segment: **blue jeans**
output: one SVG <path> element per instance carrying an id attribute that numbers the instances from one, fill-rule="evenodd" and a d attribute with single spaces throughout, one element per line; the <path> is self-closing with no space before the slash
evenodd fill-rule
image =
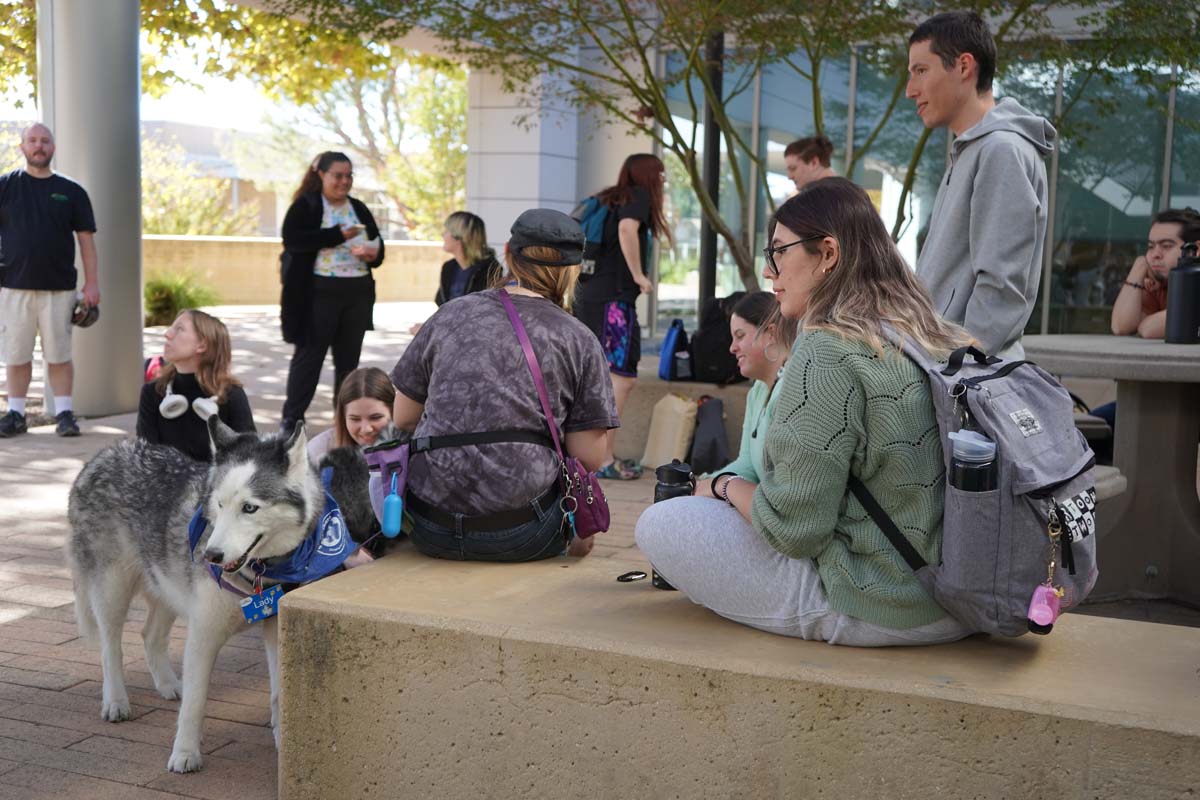
<path id="1" fill-rule="evenodd" d="M 543 509 L 534 501 L 529 504 L 537 516 L 533 520 L 511 528 L 493 531 L 462 531 L 463 514 L 454 514 L 455 524 L 451 527 L 432 522 L 410 509 L 414 525 L 411 536 L 415 548 L 424 555 L 442 559 L 508 562 L 525 562 L 551 558 L 563 554 L 570 540 L 570 534 L 563 531 L 564 516 L 556 496 L 545 502 L 547 507 Z"/>

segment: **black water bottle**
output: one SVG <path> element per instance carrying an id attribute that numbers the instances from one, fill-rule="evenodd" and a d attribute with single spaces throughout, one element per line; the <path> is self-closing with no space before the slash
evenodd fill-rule
<path id="1" fill-rule="evenodd" d="M 996 465 L 996 443 L 978 431 L 964 429 L 948 434 L 952 442 L 952 457 L 949 474 L 949 482 L 953 487 L 962 491 L 975 492 L 984 492 L 996 489 L 998 485 L 998 473 Z"/>
<path id="2" fill-rule="evenodd" d="M 1197 255 L 1197 243 L 1189 243 L 1183 247 L 1183 255 L 1176 266 L 1168 274 L 1168 286 L 1165 335 L 1164 339 L 1167 343 L 1190 344 L 1200 343 L 1200 259 Z"/>
<path id="3" fill-rule="evenodd" d="M 657 481 L 654 493 L 654 503 L 677 497 L 692 496 L 695 486 L 695 478 L 689 464 L 673 459 L 671 463 L 657 467 L 655 473 Z"/>
<path id="4" fill-rule="evenodd" d="M 657 481 L 654 493 L 654 503 L 674 498 L 690 496 L 694 493 L 695 479 L 689 464 L 673 459 L 671 463 L 659 466 L 655 472 Z M 652 568 L 652 585 L 656 588 L 666 590 L 675 590 L 672 586 L 666 581 Z"/>

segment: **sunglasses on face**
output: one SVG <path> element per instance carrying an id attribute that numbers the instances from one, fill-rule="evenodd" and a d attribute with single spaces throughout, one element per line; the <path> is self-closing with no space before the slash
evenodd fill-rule
<path id="1" fill-rule="evenodd" d="M 766 247 L 763 251 L 769 270 L 774 278 L 778 278 L 780 274 L 779 267 L 775 259 L 775 255 L 788 249 L 796 245 L 825 238 L 823 234 L 817 234 L 801 238 L 789 243 L 773 247 Z"/>

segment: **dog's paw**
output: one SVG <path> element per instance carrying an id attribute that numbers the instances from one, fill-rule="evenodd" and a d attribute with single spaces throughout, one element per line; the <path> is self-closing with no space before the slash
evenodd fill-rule
<path id="1" fill-rule="evenodd" d="M 167 700 L 178 700 L 181 696 L 181 682 L 177 679 L 173 681 L 165 681 L 158 685 L 156 687 L 161 697 Z"/>
<path id="2" fill-rule="evenodd" d="M 103 702 L 101 712 L 102 719 L 109 722 L 118 722 L 130 719 L 130 707 L 128 698 L 118 700 Z"/>
<path id="3" fill-rule="evenodd" d="M 193 772 L 201 769 L 203 762 L 203 758 L 198 750 L 194 751 L 174 750 L 168 762 L 168 770 L 177 773 L 184 773 Z"/>

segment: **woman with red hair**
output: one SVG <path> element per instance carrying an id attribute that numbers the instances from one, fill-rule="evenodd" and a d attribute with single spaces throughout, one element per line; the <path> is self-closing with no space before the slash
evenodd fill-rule
<path id="1" fill-rule="evenodd" d="M 635 154 L 625 160 L 616 183 L 595 195 L 608 210 L 602 238 L 592 274 L 583 274 L 575 296 L 574 314 L 594 332 L 600 341 L 608 363 L 619 416 L 635 384 L 640 353 L 640 330 L 635 304 L 639 295 L 651 292 L 653 285 L 646 273 L 652 237 L 669 237 L 663 211 L 664 164 L 653 154 Z M 613 433 L 609 431 L 605 464 L 597 474 L 602 478 L 626 480 L 637 478 L 642 471 L 639 464 L 613 458 Z"/>

